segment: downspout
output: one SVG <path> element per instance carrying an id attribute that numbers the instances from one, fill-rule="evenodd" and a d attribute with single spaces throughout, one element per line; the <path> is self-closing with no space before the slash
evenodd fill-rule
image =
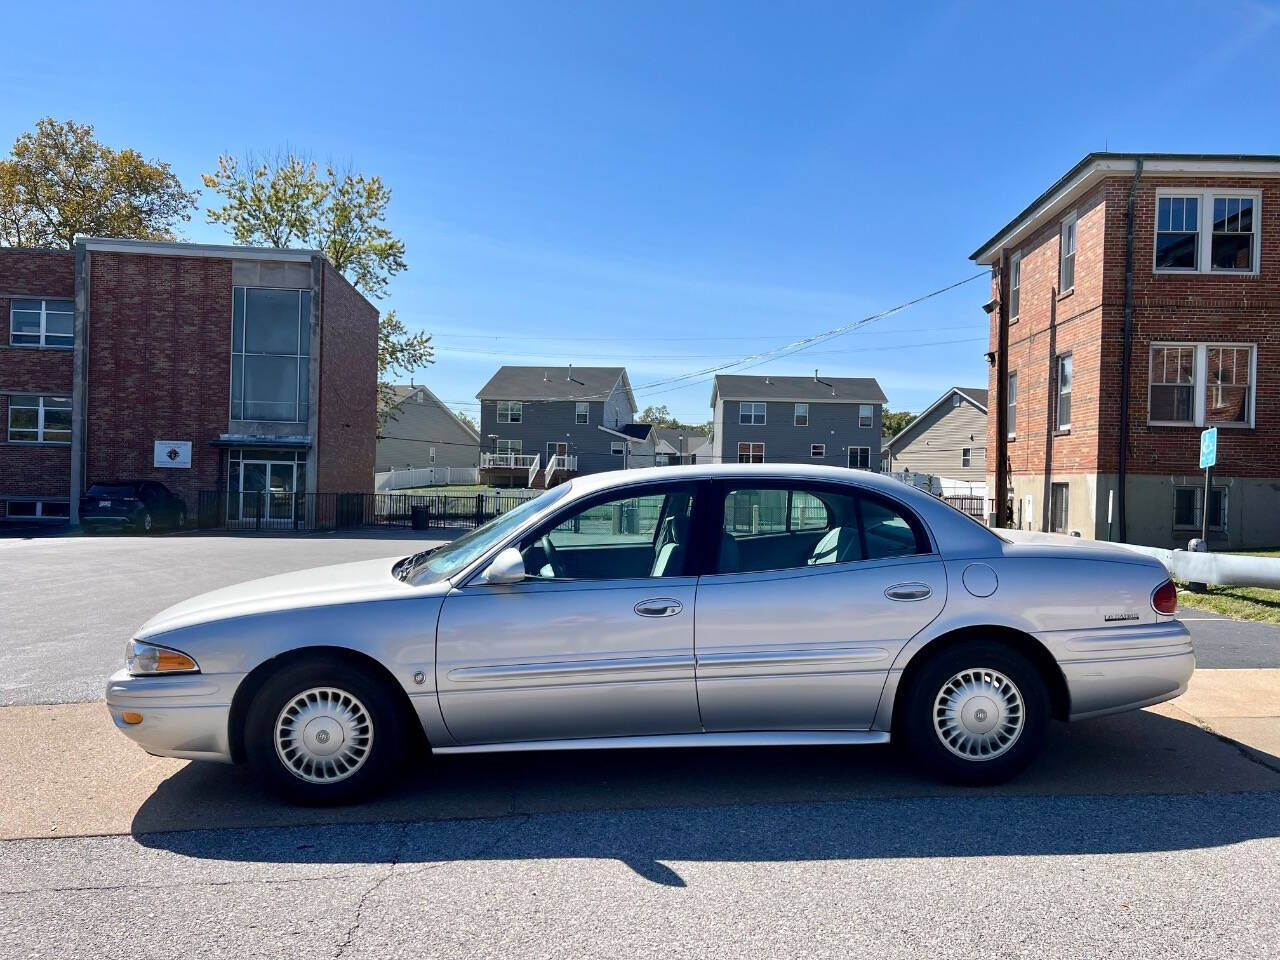
<path id="1" fill-rule="evenodd" d="M 997 526 L 1011 526 L 1012 518 L 1008 511 L 1008 396 L 1008 309 L 1005 278 L 1008 267 L 1008 253 L 1002 251 L 998 266 L 999 293 L 997 312 L 996 390 L 993 395 L 997 398 L 997 417 L 995 491 Z"/>
<path id="2" fill-rule="evenodd" d="M 1117 491 L 1117 523 L 1120 542 L 1127 542 L 1126 494 L 1127 482 L 1127 446 L 1129 430 L 1130 380 L 1130 370 L 1132 355 L 1134 239 L 1135 228 L 1134 219 L 1136 193 L 1143 171 L 1143 159 L 1138 157 L 1128 199 L 1126 233 L 1125 285 L 1123 313 L 1123 335 L 1120 404 L 1120 414 Z"/>

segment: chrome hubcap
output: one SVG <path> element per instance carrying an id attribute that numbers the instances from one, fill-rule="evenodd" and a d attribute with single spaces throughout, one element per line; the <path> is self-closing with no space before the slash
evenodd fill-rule
<path id="1" fill-rule="evenodd" d="M 332 783 L 348 778 L 364 764 L 371 750 L 374 734 L 371 717 L 362 703 L 348 692 L 333 687 L 317 687 L 302 692 L 286 704 L 279 714 L 275 728 L 275 745 L 278 756 L 291 773 L 303 780 L 314 783 Z"/>
<path id="2" fill-rule="evenodd" d="M 975 668 L 959 672 L 943 684 L 934 704 L 934 728 L 939 738 L 949 751 L 966 760 L 989 760 L 1005 754 L 1016 742 L 1024 726 L 1024 704 L 1019 690 L 1009 678 L 991 668 Z"/>

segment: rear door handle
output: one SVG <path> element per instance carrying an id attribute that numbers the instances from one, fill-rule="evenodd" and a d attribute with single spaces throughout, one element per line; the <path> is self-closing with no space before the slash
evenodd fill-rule
<path id="1" fill-rule="evenodd" d="M 638 615 L 646 617 L 664 617 L 673 616 L 681 612 L 683 606 L 678 600 L 670 598 L 656 598 L 638 602 L 633 609 Z"/>
<path id="2" fill-rule="evenodd" d="M 932 593 L 931 587 L 924 583 L 916 582 L 894 584 L 884 591 L 886 597 L 892 600 L 903 601 L 916 601 L 928 598 Z"/>

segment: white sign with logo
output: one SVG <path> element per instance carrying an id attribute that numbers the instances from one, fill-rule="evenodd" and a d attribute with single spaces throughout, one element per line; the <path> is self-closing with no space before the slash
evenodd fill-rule
<path id="1" fill-rule="evenodd" d="M 155 440 L 154 445 L 154 467 L 161 468 L 190 468 L 192 464 L 192 442 L 185 441 Z"/>

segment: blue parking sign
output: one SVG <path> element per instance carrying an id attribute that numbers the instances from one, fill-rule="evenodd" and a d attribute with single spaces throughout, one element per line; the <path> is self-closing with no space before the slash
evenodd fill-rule
<path id="1" fill-rule="evenodd" d="M 1217 444 L 1218 429 L 1213 427 L 1203 431 L 1201 435 L 1200 454 L 1200 468 L 1205 469 L 1212 467 L 1216 464 Z"/>

